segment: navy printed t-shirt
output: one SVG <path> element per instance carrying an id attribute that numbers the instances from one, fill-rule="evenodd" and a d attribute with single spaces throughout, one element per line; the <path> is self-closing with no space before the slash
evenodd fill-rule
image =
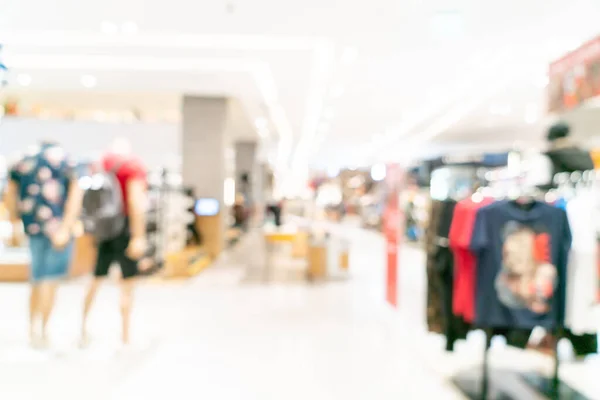
<path id="1" fill-rule="evenodd" d="M 478 211 L 471 241 L 471 248 L 477 258 L 476 309 L 475 325 L 479 327 L 502 328 L 532 328 L 538 326 L 549 328 L 555 327 L 558 321 L 561 325 L 564 319 L 566 281 L 566 268 L 571 242 L 571 234 L 565 210 L 538 201 L 523 208 L 514 202 L 506 200 L 484 207 Z"/>
<path id="2" fill-rule="evenodd" d="M 59 228 L 63 216 L 69 183 L 76 175 L 75 164 L 69 161 L 62 147 L 49 143 L 44 143 L 39 148 L 33 149 L 10 168 L 10 179 L 19 185 L 19 210 L 24 226 L 25 232 L 32 237 L 41 235 L 50 236 Z"/>

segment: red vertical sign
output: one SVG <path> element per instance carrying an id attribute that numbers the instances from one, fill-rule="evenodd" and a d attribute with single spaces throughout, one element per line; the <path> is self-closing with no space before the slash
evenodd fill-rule
<path id="1" fill-rule="evenodd" d="M 400 191 L 402 180 L 402 171 L 399 165 L 391 164 L 386 167 L 386 179 L 387 193 L 385 209 L 383 217 L 383 229 L 386 241 L 387 264 L 386 283 L 386 300 L 394 307 L 398 307 L 398 274 L 399 252 L 402 234 L 401 231 L 402 212 L 399 203 Z"/>

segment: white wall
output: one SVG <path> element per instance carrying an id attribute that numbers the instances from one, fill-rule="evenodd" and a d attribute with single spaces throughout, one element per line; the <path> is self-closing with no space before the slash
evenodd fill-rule
<path id="1" fill-rule="evenodd" d="M 108 147 L 113 139 L 119 137 L 125 137 L 130 140 L 135 153 L 151 168 L 168 165 L 172 169 L 180 158 L 181 152 L 181 139 L 179 124 L 161 123 L 105 123 L 89 121 L 60 121 L 5 117 L 0 124 L 0 155 L 9 157 L 16 152 L 24 152 L 28 146 L 34 145 L 45 139 L 52 139 L 58 141 L 76 158 L 93 158 L 103 153 Z"/>

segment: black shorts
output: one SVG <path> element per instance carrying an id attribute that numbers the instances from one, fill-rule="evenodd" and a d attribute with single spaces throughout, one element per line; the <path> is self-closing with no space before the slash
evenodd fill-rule
<path id="1" fill-rule="evenodd" d="M 126 254 L 126 250 L 128 246 L 131 237 L 129 233 L 129 229 L 127 225 L 123 232 L 118 236 L 113 239 L 103 241 L 98 244 L 98 253 L 94 275 L 96 277 L 104 277 L 108 275 L 108 272 L 111 266 L 114 262 L 118 263 L 121 269 L 123 279 L 129 279 L 138 275 L 138 261 L 130 259 Z"/>

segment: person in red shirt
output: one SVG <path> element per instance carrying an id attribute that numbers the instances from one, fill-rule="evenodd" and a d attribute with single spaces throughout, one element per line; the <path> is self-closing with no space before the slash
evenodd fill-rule
<path id="1" fill-rule="evenodd" d="M 120 306 L 122 317 L 122 338 L 123 344 L 128 344 L 130 337 L 130 319 L 134 279 L 138 274 L 138 262 L 145 254 L 147 245 L 145 216 L 147 200 L 147 190 L 146 171 L 141 161 L 132 155 L 127 144 L 116 141 L 111 152 L 104 156 L 101 162 L 101 168 L 106 171 L 114 171 L 122 191 L 123 201 L 123 210 L 127 219 L 126 227 L 121 234 L 115 238 L 97 243 L 98 253 L 94 274 L 94 279 L 88 291 L 85 299 L 82 328 L 82 344 L 88 343 L 87 324 L 88 315 L 102 278 L 107 276 L 111 265 L 115 262 L 119 264 L 122 273 Z"/>

